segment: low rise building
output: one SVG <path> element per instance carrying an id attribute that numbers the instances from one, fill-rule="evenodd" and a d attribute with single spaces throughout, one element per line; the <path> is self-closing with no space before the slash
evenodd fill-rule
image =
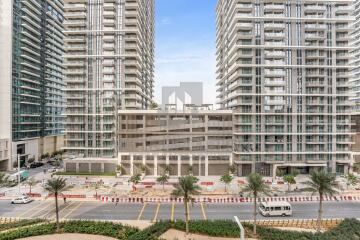
<path id="1" fill-rule="evenodd" d="M 10 169 L 10 146 L 9 139 L 0 139 L 0 171 L 5 171 Z"/>
<path id="2" fill-rule="evenodd" d="M 120 110 L 118 114 L 118 133 L 117 137 L 118 147 L 118 158 L 116 159 L 103 161 L 87 159 L 70 159 L 66 160 L 66 171 L 73 172 L 108 172 L 115 171 L 116 165 L 121 166 L 123 175 L 131 175 L 144 172 L 145 170 L 146 175 L 155 176 L 163 174 L 166 169 L 170 171 L 170 175 L 176 176 L 185 175 L 191 172 L 197 176 L 221 175 L 228 171 L 231 164 L 232 166 L 233 130 L 232 111 L 226 110 L 215 111 L 203 110 L 209 108 L 204 106 L 196 108 L 195 104 L 190 106 L 184 106 L 183 110 Z"/>

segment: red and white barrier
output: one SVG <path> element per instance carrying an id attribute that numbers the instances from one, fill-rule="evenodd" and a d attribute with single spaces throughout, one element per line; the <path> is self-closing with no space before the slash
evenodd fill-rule
<path id="1" fill-rule="evenodd" d="M 99 198 L 102 202 L 135 203 L 142 203 L 146 202 L 161 203 L 182 203 L 184 198 L 176 197 L 148 197 L 144 198 L 140 197 L 118 198 L 111 197 L 107 196 L 102 196 Z M 217 204 L 222 203 L 249 203 L 254 201 L 254 198 L 244 197 L 226 197 L 222 198 L 218 197 L 219 198 L 205 197 L 201 198 L 197 197 L 191 200 L 195 203 L 201 203 L 199 202 L 208 203 L 213 203 Z M 309 196 L 292 196 L 290 197 L 264 197 L 258 198 L 258 202 L 277 202 L 281 201 L 294 202 L 308 202 L 319 201 L 319 197 Z M 323 201 L 360 201 L 360 196 L 334 196 L 332 197 L 328 196 L 323 197 Z"/>

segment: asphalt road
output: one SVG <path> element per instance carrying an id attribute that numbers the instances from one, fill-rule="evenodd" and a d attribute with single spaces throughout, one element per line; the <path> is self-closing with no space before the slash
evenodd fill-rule
<path id="1" fill-rule="evenodd" d="M 60 219 L 82 219 L 105 220 L 149 220 L 154 221 L 164 219 L 184 219 L 184 205 L 167 203 L 166 204 L 148 203 L 143 204 L 123 203 L 116 205 L 113 203 L 69 201 L 65 204 L 59 198 L 60 208 Z M 243 220 L 251 220 L 253 205 L 250 203 L 240 203 L 238 204 L 190 204 L 189 208 L 190 219 L 233 219 L 234 214 Z M 7 200 L 0 200 L 0 217 L 42 218 L 55 218 L 55 213 L 54 200 L 40 201 L 35 201 L 25 205 L 13 205 Z M 360 216 L 360 202 L 330 202 L 324 204 L 324 218 L 348 218 Z M 318 205 L 315 201 L 307 203 L 293 203 L 293 215 L 290 217 L 277 217 L 280 219 L 294 218 L 295 219 L 311 219 L 316 218 Z M 277 219 L 276 217 L 264 218 L 259 214 L 259 219 Z"/>

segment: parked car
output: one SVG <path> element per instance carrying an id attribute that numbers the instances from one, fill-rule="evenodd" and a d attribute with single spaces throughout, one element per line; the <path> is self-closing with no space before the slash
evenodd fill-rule
<path id="1" fill-rule="evenodd" d="M 26 204 L 32 202 L 33 200 L 27 196 L 19 196 L 17 197 L 13 199 L 12 198 L 11 204 Z"/>
<path id="2" fill-rule="evenodd" d="M 54 167 L 50 168 L 49 171 L 48 169 L 49 173 L 54 173 L 58 171 L 58 169 Z"/>
<path id="3" fill-rule="evenodd" d="M 44 165 L 44 163 L 40 162 L 35 162 L 30 164 L 30 168 L 35 168 L 40 167 Z"/>

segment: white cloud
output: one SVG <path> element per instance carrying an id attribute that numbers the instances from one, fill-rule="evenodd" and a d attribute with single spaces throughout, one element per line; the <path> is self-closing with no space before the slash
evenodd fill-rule
<path id="1" fill-rule="evenodd" d="M 172 22 L 171 18 L 167 17 L 163 18 L 160 20 L 160 22 L 163 26 L 164 25 L 171 25 L 172 23 Z"/>

